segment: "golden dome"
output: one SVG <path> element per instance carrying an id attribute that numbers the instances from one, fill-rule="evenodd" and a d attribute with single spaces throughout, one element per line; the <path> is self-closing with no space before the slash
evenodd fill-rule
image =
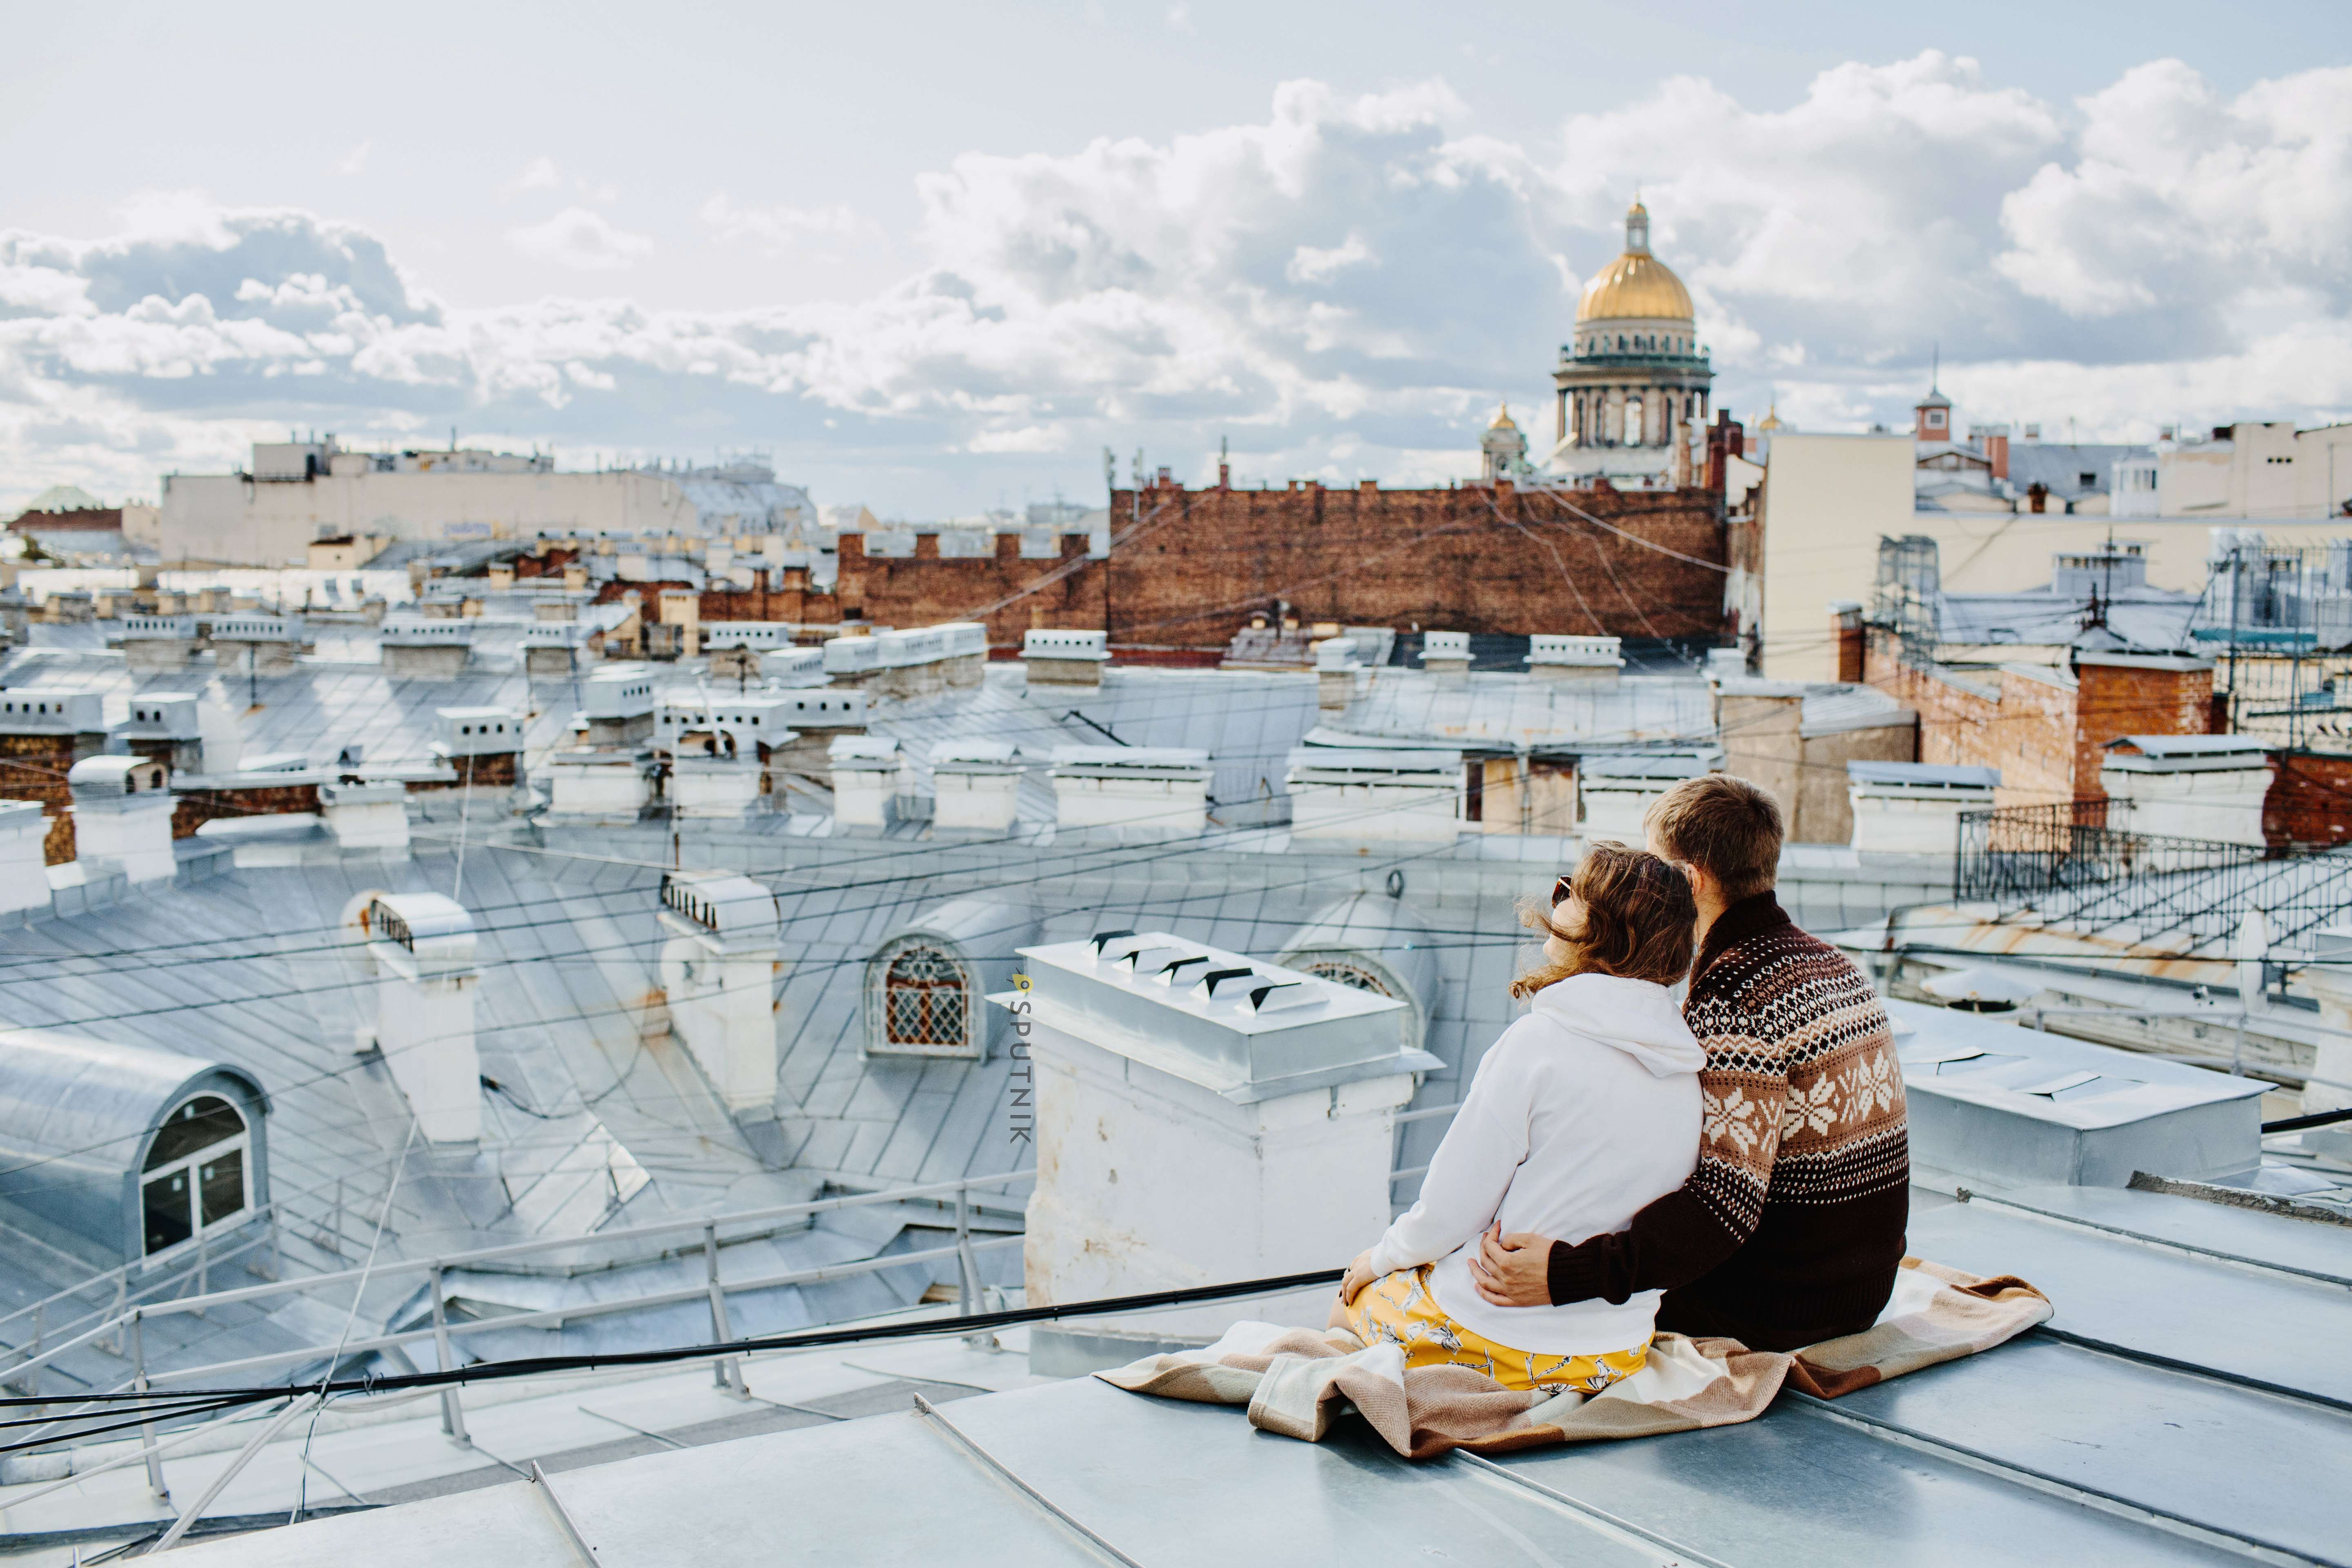
<path id="1" fill-rule="evenodd" d="M 1575 320 L 1579 324 L 1600 320 L 1641 319 L 1692 320 L 1695 313 L 1687 290 L 1672 270 L 1650 254 L 1648 241 L 1649 214 L 1638 199 L 1629 210 L 1626 218 L 1627 241 L 1624 253 L 1592 279 L 1581 295 Z"/>
<path id="2" fill-rule="evenodd" d="M 1515 431 L 1518 428 L 1508 415 L 1507 400 L 1499 404 L 1496 416 L 1489 426 L 1489 430 L 1508 430 Z"/>
<path id="3" fill-rule="evenodd" d="M 1776 399 L 1768 409 L 1768 414 L 1759 425 L 1758 429 L 1763 432 L 1777 431 L 1784 427 L 1783 423 L 1777 418 L 1777 404 Z"/>

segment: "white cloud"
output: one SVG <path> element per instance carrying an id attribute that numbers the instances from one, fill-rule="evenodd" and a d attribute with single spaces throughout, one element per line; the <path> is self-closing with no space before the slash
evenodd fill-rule
<path id="1" fill-rule="evenodd" d="M 1326 248 L 1300 246 L 1293 254 L 1285 269 L 1285 276 L 1292 282 L 1315 284 L 1325 282 L 1349 268 L 1375 261 L 1374 253 L 1360 233 L 1350 233 L 1340 246 Z"/>
<path id="2" fill-rule="evenodd" d="M 532 159 L 516 177 L 499 188 L 500 196 L 510 196 L 530 191 L 560 189 L 563 182 L 561 169 L 552 159 L 542 155 Z"/>
<path id="3" fill-rule="evenodd" d="M 1194 31 L 1190 5 L 1181 3 L 1169 5 L 1165 14 L 1166 24 L 1171 31 L 1189 34 Z"/>
<path id="4" fill-rule="evenodd" d="M 1472 468 L 1476 423 L 1497 395 L 1548 406 L 1548 367 L 1570 328 L 1579 282 L 1613 256 L 1637 172 L 1660 253 L 1691 285 L 1726 399 L 1754 415 L 1772 388 L 1801 424 L 1903 422 L 1931 342 L 1941 341 L 1946 388 L 1982 416 L 2077 421 L 2084 437 L 2255 414 L 2302 418 L 2352 405 L 2352 72 L 2315 69 L 2224 99 L 2178 62 L 2152 63 L 2065 109 L 1988 81 L 1973 62 L 1932 53 L 1890 65 L 1836 67 L 1786 108 L 1753 110 L 1699 79 L 1674 79 L 1616 110 L 1570 117 L 1551 145 L 1478 135 L 1460 98 L 1438 80 L 1359 97 L 1308 81 L 1284 84 L 1263 119 L 1158 141 L 1105 139 L 1063 154 L 967 154 L 918 181 L 917 268 L 845 303 L 785 302 L 739 311 L 653 310 L 619 296 L 446 309 L 365 230 L 295 210 L 226 208 L 195 192 L 140 195 L 103 242 L 0 231 L 0 498 L 67 479 L 109 493 L 148 489 L 158 468 L 220 466 L 252 432 L 299 422 L 354 432 L 467 426 L 572 445 L 649 449 L 733 439 L 772 446 L 784 465 L 864 465 L 903 477 L 908 504 L 964 494 L 975 471 L 1088 479 L 1094 450 L 1209 453 L 1230 433 L 1241 474 L 1428 479 Z M 719 193 L 698 214 L 712 236 L 772 250 L 880 236 L 873 219 L 848 207 L 745 206 Z M 525 255 L 587 271 L 621 271 L 654 244 L 578 205 L 509 234 Z M 572 191 L 580 181 L 542 158 L 510 190 Z"/>
<path id="5" fill-rule="evenodd" d="M 650 237 L 617 228 L 601 215 L 575 205 L 540 224 L 509 229 L 509 239 L 517 250 L 535 258 L 582 270 L 625 270 L 653 247 Z"/>
<path id="6" fill-rule="evenodd" d="M 333 172 L 340 177 L 353 177 L 362 174 L 373 149 L 373 140 L 364 140 L 334 163 Z"/>
<path id="7" fill-rule="evenodd" d="M 781 255 L 797 248 L 812 238 L 842 237 L 874 230 L 876 226 L 845 205 L 836 204 L 816 208 L 801 208 L 786 205 L 754 208 L 736 205 L 723 191 L 715 194 L 699 208 L 698 216 L 723 240 L 747 239 L 756 243 L 766 255 Z"/>

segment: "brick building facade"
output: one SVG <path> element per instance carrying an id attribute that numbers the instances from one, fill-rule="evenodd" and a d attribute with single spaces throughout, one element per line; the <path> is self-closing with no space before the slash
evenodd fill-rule
<path id="1" fill-rule="evenodd" d="M 2212 709 L 2212 666 L 2208 660 L 2171 656 L 2080 651 L 2072 669 L 2022 666 L 1961 669 L 1916 663 L 1904 658 L 1900 637 L 1874 626 L 1868 631 L 1864 679 L 1919 712 L 1919 762 L 1935 764 L 1986 766 L 2002 773 L 1996 802 L 2003 806 L 2105 799 L 2099 774 L 2107 742 L 2126 734 L 2202 734 L 2208 732 Z"/>
<path id="2" fill-rule="evenodd" d="M 918 534 L 912 558 L 868 558 L 858 534 L 842 537 L 835 594 L 824 595 L 788 576 L 785 590 L 760 595 L 770 618 L 816 623 L 838 619 L 906 627 L 966 618 L 985 620 L 993 647 L 1017 646 L 1028 628 L 1109 628 L 1115 647 L 1219 650 L 1254 616 L 1285 605 L 1301 620 L 1496 633 L 1567 633 L 1715 643 L 1724 635 L 1727 542 L 1719 494 L 1705 488 L 1621 491 L 1601 484 L 1564 496 L 1501 485 L 1429 489 L 1335 489 L 1307 482 L 1283 489 L 1187 489 L 1164 480 L 1140 490 L 1112 493 L 1113 548 L 1108 560 L 1089 558 L 1083 535 L 1065 535 L 1056 560 L 1022 559 L 1016 535 L 1000 535 L 993 558 L 941 559 L 936 534 Z"/>

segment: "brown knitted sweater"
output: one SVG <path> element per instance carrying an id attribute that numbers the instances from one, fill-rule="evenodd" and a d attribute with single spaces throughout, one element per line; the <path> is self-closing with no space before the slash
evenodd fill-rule
<path id="1" fill-rule="evenodd" d="M 1684 1015 L 1706 1052 L 1698 1166 L 1684 1186 L 1640 1210 L 1627 1231 L 1553 1247 L 1549 1261 L 1550 1298 L 1557 1305 L 1596 1297 L 1621 1303 L 1636 1290 L 1665 1289 L 1657 1323 L 1661 1331 L 1738 1338 L 1755 1349 L 1789 1350 L 1868 1327 L 1886 1303 L 1905 1247 L 1908 1173 L 1906 1100 L 1886 1013 L 1866 980 L 1843 954 L 1796 927 L 1769 891 L 1730 906 L 1707 930 Z"/>

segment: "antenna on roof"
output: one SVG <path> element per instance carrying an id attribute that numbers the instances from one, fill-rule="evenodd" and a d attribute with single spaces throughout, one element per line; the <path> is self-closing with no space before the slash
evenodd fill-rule
<path id="1" fill-rule="evenodd" d="M 1938 390 L 1940 356 L 1940 344 L 1938 339 L 1931 349 L 1931 392 Z"/>

